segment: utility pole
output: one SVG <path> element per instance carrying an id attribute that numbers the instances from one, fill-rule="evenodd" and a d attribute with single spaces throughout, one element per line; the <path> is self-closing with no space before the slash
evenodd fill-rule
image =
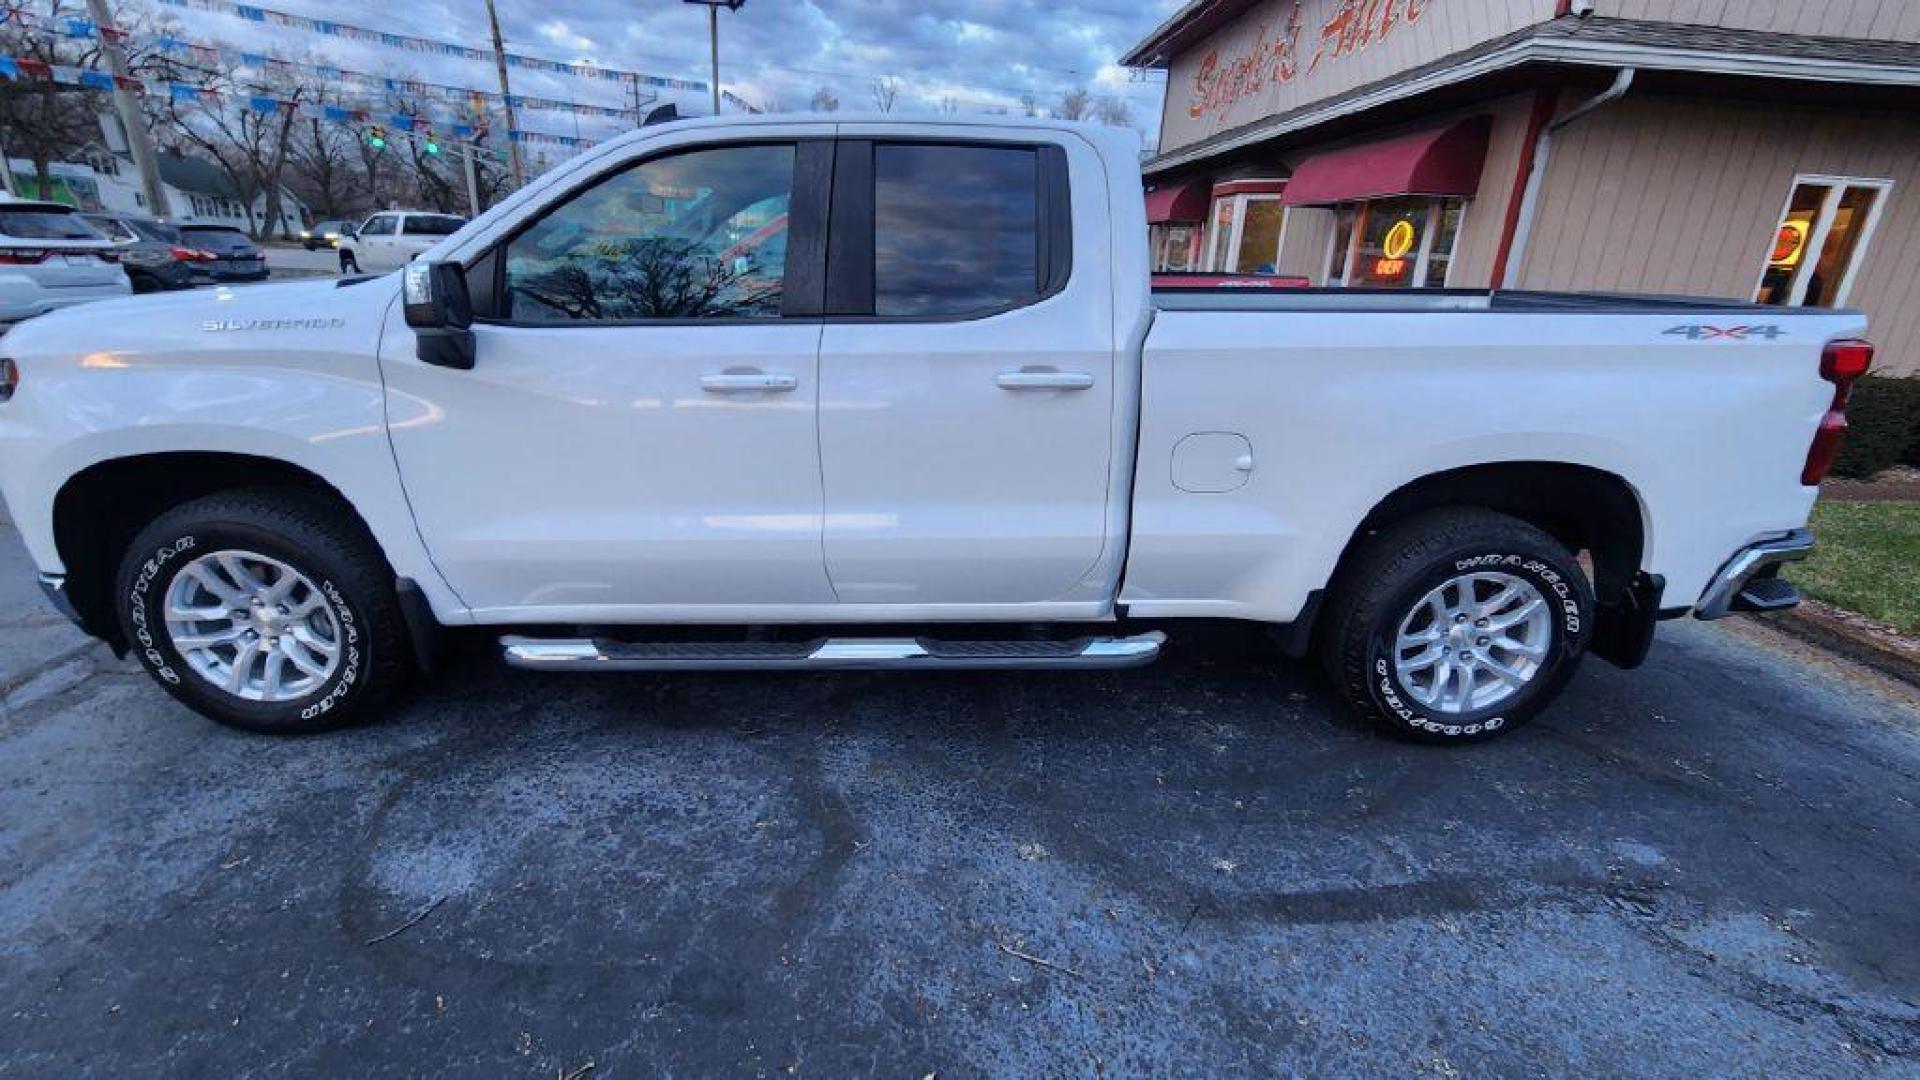
<path id="1" fill-rule="evenodd" d="M 140 176 L 148 213 L 158 219 L 170 216 L 170 205 L 159 173 L 157 157 L 143 113 L 134 95 L 125 85 L 131 72 L 105 0 L 86 0 L 90 16 L 94 23 L 115 84 L 112 97 L 132 155 Z"/>
<path id="2" fill-rule="evenodd" d="M 479 217 L 481 210 L 475 159 L 476 147 L 463 144 L 461 149 L 471 217 Z"/>
<path id="3" fill-rule="evenodd" d="M 746 0 L 684 0 L 688 3 L 707 5 L 709 13 L 711 100 L 714 115 L 720 115 L 722 98 L 718 38 L 718 11 L 722 6 L 737 12 Z"/>
<path id="4" fill-rule="evenodd" d="M 495 54 L 498 79 L 506 121 L 511 173 L 516 188 L 523 187 L 526 181 L 525 170 L 519 144 L 514 138 L 518 128 L 510 91 L 508 69 L 501 31 L 494 0 L 485 0 L 491 27 L 492 41 Z"/>

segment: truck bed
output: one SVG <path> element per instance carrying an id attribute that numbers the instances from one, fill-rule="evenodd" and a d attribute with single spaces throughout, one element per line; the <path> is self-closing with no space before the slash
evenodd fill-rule
<path id="1" fill-rule="evenodd" d="M 1763 307 L 1724 300 L 1507 291 L 1372 292 L 1351 290 L 1183 291 L 1153 294 L 1156 311 L 1145 341 L 1133 533 L 1122 600 L 1141 615 L 1294 618 L 1304 598 L 1326 583 L 1342 549 L 1369 510 L 1397 488 L 1456 469 L 1492 463 L 1558 462 L 1599 471 L 1630 485 L 1646 525 L 1645 571 L 1665 580 L 1664 608 L 1690 608 L 1731 551 L 1802 526 L 1818 490 L 1799 483 L 1813 436 L 1834 395 L 1818 371 L 1825 343 L 1864 334 L 1866 319 L 1855 312 Z M 1368 318 L 1328 318 L 1346 311 Z"/>

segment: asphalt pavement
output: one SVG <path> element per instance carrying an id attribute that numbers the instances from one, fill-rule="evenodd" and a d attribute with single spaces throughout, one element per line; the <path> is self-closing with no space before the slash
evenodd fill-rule
<path id="1" fill-rule="evenodd" d="M 1920 1075 L 1920 706 L 1907 691 L 1752 627 L 1667 623 L 1644 671 L 1588 664 L 1552 715 L 1490 746 L 1434 750 L 1385 741 L 1347 718 L 1312 671 L 1265 654 L 1256 635 L 1181 635 L 1157 667 L 1105 675 L 531 676 L 468 655 L 378 727 L 294 741 L 241 736 L 197 719 L 41 606 L 16 536 L 0 533 L 0 1076 L 172 1076 L 1141 1075 Z"/>

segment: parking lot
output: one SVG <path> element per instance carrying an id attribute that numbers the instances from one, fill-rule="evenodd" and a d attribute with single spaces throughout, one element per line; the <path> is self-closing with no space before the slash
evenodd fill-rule
<path id="1" fill-rule="evenodd" d="M 458 660 L 386 725 L 335 736 L 281 742 L 230 733 L 192 716 L 42 606 L 11 528 L 0 545 L 0 1074 L 205 1075 L 1088 1075 L 1273 1073 L 1910 1075 L 1920 1062 L 1919 706 L 1911 695 L 1754 629 L 1669 623 L 1650 667 L 1632 675 L 1590 664 L 1555 714 L 1499 743 L 1463 751 L 1409 748 L 1355 727 L 1307 668 L 1269 659 L 1253 637 L 1185 636 L 1158 667 L 1114 675 L 534 677 L 502 671 L 482 653 Z"/>

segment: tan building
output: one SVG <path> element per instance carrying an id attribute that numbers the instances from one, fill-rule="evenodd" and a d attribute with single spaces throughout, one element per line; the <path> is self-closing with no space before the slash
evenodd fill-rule
<path id="1" fill-rule="evenodd" d="M 1779 304 L 1861 307 L 1871 315 L 1883 374 L 1920 372 L 1920 0 L 1194 0 L 1125 56 L 1124 64 L 1169 71 L 1160 146 L 1147 165 L 1157 268 L 1295 274 L 1324 286 L 1589 290 L 1710 295 Z"/>

